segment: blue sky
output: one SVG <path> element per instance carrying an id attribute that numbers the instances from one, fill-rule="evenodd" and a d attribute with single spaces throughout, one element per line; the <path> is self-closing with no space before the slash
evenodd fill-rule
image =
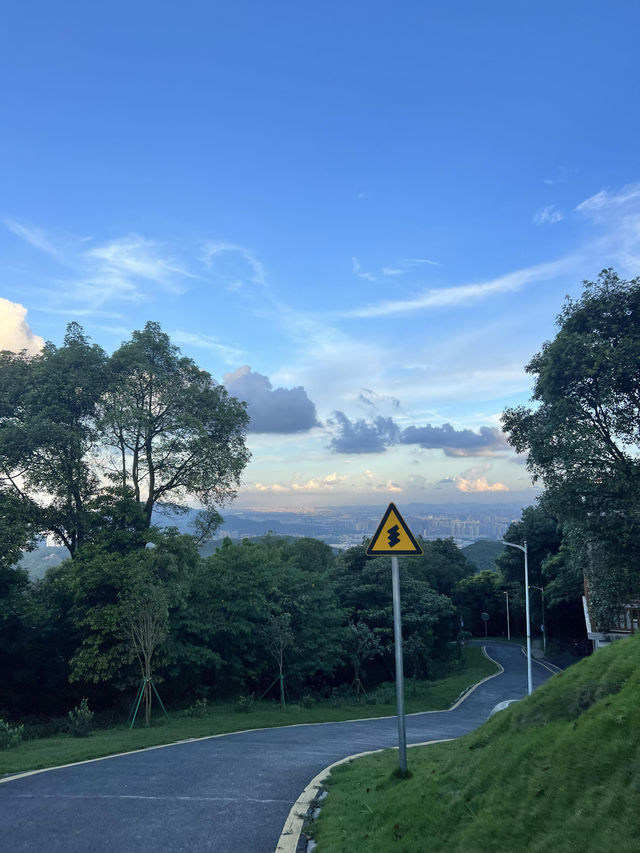
<path id="1" fill-rule="evenodd" d="M 110 352 L 148 320 L 158 321 L 185 353 L 250 404 L 252 456 L 238 506 L 306 506 L 421 501 L 531 500 L 534 493 L 525 468 L 498 434 L 503 407 L 528 401 L 532 384 L 523 367 L 553 331 L 563 300 L 609 265 L 626 278 L 640 274 L 640 140 L 637 2 L 322 2 L 163 2 L 29 3 L 6 0 L 0 37 L 0 347 L 37 349 L 43 339 L 61 343 L 66 323 L 77 319 L 91 338 Z"/>

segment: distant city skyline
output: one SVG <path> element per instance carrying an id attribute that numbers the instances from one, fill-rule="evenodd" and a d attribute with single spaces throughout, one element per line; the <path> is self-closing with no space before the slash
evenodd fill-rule
<path id="1" fill-rule="evenodd" d="M 533 383 L 524 366 L 550 337 L 566 295 L 579 296 L 582 281 L 611 265 L 626 279 L 640 274 L 640 117 L 633 107 L 640 85 L 636 46 L 640 8 L 635 2 L 495 3 L 426 4 L 413 0 L 392 9 L 379 2 L 262 5 L 254 3 L 212 4 L 190 0 L 179 7 L 153 3 L 80 4 L 64 0 L 54 5 L 10 3 L 4 14 L 0 58 L 4 86 L 0 218 L 0 349 L 39 351 L 45 339 L 61 345 L 67 323 L 74 320 L 109 353 L 149 320 L 157 321 L 182 351 L 249 405 L 252 455 L 233 509 L 311 508 L 325 506 L 509 501 L 526 506 L 540 492 L 499 428 L 503 409 L 528 402 Z"/>

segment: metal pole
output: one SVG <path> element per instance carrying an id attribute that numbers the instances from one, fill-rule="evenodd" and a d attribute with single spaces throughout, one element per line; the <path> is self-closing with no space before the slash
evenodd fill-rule
<path id="1" fill-rule="evenodd" d="M 525 539 L 524 544 L 525 576 L 525 590 L 526 612 L 526 625 L 527 647 L 527 669 L 528 695 L 531 695 L 533 689 L 532 684 L 532 667 L 531 644 L 530 615 L 529 587 L 528 580 L 528 558 L 527 543 Z"/>
<path id="2" fill-rule="evenodd" d="M 510 635 L 510 623 L 509 606 L 509 602 L 508 591 L 505 591 L 504 593 L 506 597 L 506 608 L 507 622 L 508 636 L 508 640 L 512 639 L 511 638 Z"/>
<path id="3" fill-rule="evenodd" d="M 407 770 L 406 747 L 406 736 L 404 712 L 404 691 L 402 637 L 400 599 L 399 576 L 398 558 L 392 555 L 392 581 L 393 605 L 396 673 L 397 707 L 399 753 L 399 769 L 403 775 Z"/>
<path id="4" fill-rule="evenodd" d="M 530 617 L 529 595 L 528 572 L 528 558 L 527 543 L 525 539 L 523 546 L 503 540 L 499 540 L 505 545 L 516 548 L 524 552 L 525 574 L 525 579 L 524 583 L 525 589 L 526 615 L 527 656 L 528 695 L 532 694 L 532 673 L 531 650 Z"/>

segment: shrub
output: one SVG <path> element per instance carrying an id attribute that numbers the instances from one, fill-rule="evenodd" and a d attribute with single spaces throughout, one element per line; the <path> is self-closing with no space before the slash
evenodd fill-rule
<path id="1" fill-rule="evenodd" d="M 93 712 L 89 710 L 87 698 L 83 698 L 80 704 L 68 713 L 68 721 L 67 725 L 69 733 L 76 737 L 87 737 L 91 733 L 93 726 Z"/>
<path id="2" fill-rule="evenodd" d="M 208 702 L 206 698 L 199 698 L 193 702 L 193 704 L 183 711 L 184 715 L 188 717 L 202 717 L 206 715 Z"/>
<path id="3" fill-rule="evenodd" d="M 11 748 L 20 744 L 23 739 L 24 726 L 20 724 L 14 725 L 1 719 L 0 720 L 0 748 L 5 749 Z"/>
<path id="4" fill-rule="evenodd" d="M 307 694 L 303 695 L 300 701 L 301 706 L 306 709 L 313 707 L 315 703 L 314 699 L 311 695 L 307 693 Z"/>
<path id="5" fill-rule="evenodd" d="M 233 709 L 237 712 L 248 713 L 254 710 L 255 702 L 255 698 L 254 694 L 250 694 L 246 696 L 240 696 L 236 702 Z"/>

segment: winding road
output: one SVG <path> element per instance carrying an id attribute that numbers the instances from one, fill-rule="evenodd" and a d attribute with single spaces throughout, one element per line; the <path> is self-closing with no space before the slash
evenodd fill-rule
<path id="1" fill-rule="evenodd" d="M 186 742 L 0 780 L 0 851 L 42 851 L 48 853 L 145 853 L 185 851 L 214 851 L 218 853 L 273 853 L 289 811 L 309 781 L 325 767 L 346 756 L 365 751 L 397 746 L 397 720 L 393 718 L 294 726 L 237 733 Z M 452 710 L 409 715 L 406 719 L 407 743 L 459 737 L 480 725 L 499 702 L 526 696 L 526 659 L 517 646 L 488 642 L 486 652 L 503 666 L 505 672 L 482 683 Z M 535 688 L 550 677 L 552 671 L 535 662 L 533 669 Z"/>

